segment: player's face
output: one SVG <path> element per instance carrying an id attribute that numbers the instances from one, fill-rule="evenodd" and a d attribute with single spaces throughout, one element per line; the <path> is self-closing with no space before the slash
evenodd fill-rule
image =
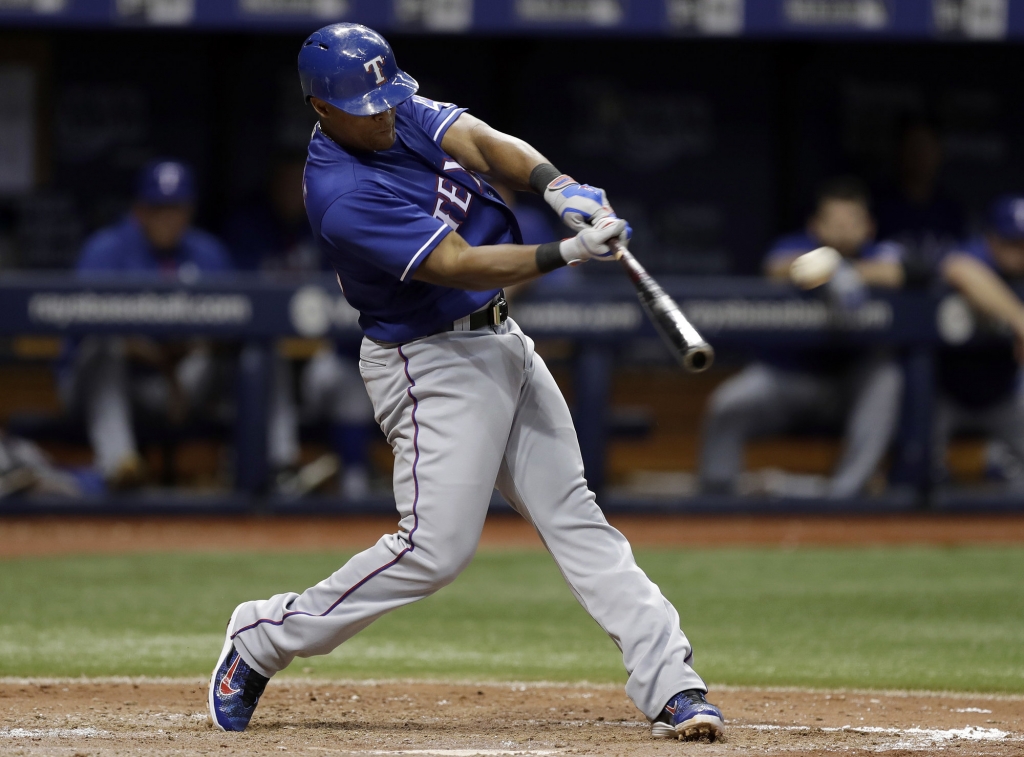
<path id="1" fill-rule="evenodd" d="M 140 204 L 135 206 L 134 215 L 139 222 L 146 238 L 157 250 L 168 251 L 177 247 L 191 222 L 193 210 L 192 206 L 187 204 L 154 206 L 150 205 Z"/>
<path id="2" fill-rule="evenodd" d="M 1006 239 L 990 234 L 988 240 L 996 265 L 1001 272 L 1012 278 L 1019 278 L 1024 277 L 1024 240 L 1016 240 Z"/>
<path id="3" fill-rule="evenodd" d="M 378 151 L 390 148 L 396 139 L 395 128 L 395 108 L 370 116 L 353 116 L 317 98 L 310 98 L 320 118 L 321 129 L 332 139 L 344 147 L 362 151 Z"/>
<path id="4" fill-rule="evenodd" d="M 867 208 L 861 202 L 839 199 L 826 199 L 821 204 L 809 223 L 809 231 L 824 245 L 833 247 L 845 256 L 854 256 L 874 235 L 874 224 Z"/>

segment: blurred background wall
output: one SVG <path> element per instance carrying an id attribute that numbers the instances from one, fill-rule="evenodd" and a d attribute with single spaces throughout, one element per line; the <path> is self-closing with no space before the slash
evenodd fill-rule
<path id="1" fill-rule="evenodd" d="M 435 99 L 456 101 L 495 126 L 530 140 L 564 169 L 604 187 L 636 229 L 636 248 L 656 271 L 678 273 L 755 273 L 772 238 L 803 223 L 815 188 L 825 177 L 849 171 L 864 176 L 881 192 L 890 182 L 899 121 L 913 114 L 936 122 L 943 136 L 947 160 L 943 182 L 975 218 L 995 194 L 1019 188 L 1024 167 L 1024 104 L 1018 94 L 1024 47 L 960 42 L 655 38 L 623 35 L 573 36 L 412 35 L 391 32 L 399 63 L 421 81 L 421 92 Z M 201 185 L 200 224 L 216 229 L 231 206 L 261 187 L 274 156 L 303 150 L 314 118 L 301 99 L 294 63 L 302 33 L 228 33 L 200 30 L 0 29 L 0 84 L 9 120 L 28 111 L 34 123 L 28 138 L 5 150 L 35 155 L 29 182 L 0 183 L 4 266 L 66 268 L 84 235 L 117 217 L 128 205 L 134 173 L 147 159 L 175 155 L 196 165 Z"/>

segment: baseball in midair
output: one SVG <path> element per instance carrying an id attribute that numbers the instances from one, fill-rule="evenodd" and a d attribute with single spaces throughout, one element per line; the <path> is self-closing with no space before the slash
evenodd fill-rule
<path id="1" fill-rule="evenodd" d="M 799 256 L 790 265 L 790 278 L 793 284 L 803 289 L 812 289 L 828 282 L 842 262 L 842 256 L 835 248 L 824 246 L 810 251 Z"/>

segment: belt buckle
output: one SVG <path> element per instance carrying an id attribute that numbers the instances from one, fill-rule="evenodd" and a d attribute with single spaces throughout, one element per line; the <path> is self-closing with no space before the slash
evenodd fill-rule
<path id="1" fill-rule="evenodd" d="M 503 293 L 500 293 L 493 303 L 490 312 L 492 325 L 501 325 L 507 317 L 508 313 L 508 305 Z"/>

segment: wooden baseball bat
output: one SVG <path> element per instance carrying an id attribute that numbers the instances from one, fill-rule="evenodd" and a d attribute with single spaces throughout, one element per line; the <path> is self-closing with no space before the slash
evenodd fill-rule
<path id="1" fill-rule="evenodd" d="M 628 250 L 613 239 L 609 244 L 636 288 L 640 303 L 663 340 L 680 363 L 688 372 L 699 373 L 710 367 L 714 359 L 714 351 L 687 319 L 677 304 L 661 287 Z"/>

